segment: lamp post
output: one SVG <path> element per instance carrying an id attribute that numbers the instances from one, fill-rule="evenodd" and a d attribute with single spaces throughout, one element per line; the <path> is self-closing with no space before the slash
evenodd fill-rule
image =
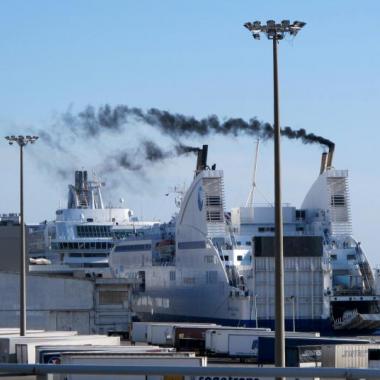
<path id="1" fill-rule="evenodd" d="M 6 136 L 5 138 L 10 145 L 17 143 L 20 149 L 20 336 L 26 336 L 26 261 L 25 238 L 24 211 L 23 186 L 23 148 L 29 143 L 34 143 L 38 140 L 38 136 L 23 136 L 21 135 L 17 136 L 11 135 L 13 136 Z"/>
<path id="2" fill-rule="evenodd" d="M 260 34 L 264 33 L 268 39 L 273 41 L 273 72 L 274 94 L 274 164 L 275 212 L 275 307 L 275 365 L 278 367 L 285 367 L 285 337 L 284 314 L 284 280 L 283 257 L 283 226 L 281 196 L 281 173 L 280 140 L 279 101 L 278 71 L 277 52 L 278 41 L 282 40 L 287 34 L 295 36 L 306 23 L 297 21 L 292 23 L 288 20 L 283 20 L 280 24 L 272 20 L 268 20 L 266 25 L 261 25 L 261 21 L 247 22 L 244 25 L 252 34 L 255 39 L 260 39 Z"/>

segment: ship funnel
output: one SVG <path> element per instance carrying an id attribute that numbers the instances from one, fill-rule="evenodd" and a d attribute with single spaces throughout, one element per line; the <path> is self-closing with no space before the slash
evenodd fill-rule
<path id="1" fill-rule="evenodd" d="M 326 169 L 330 169 L 332 166 L 333 157 L 335 148 L 335 144 L 331 144 L 330 146 L 329 144 L 329 149 L 327 159 L 326 165 Z"/>
<path id="2" fill-rule="evenodd" d="M 324 173 L 324 172 L 326 169 L 328 154 L 328 152 L 323 152 L 322 155 L 321 161 L 320 174 Z"/>
<path id="3" fill-rule="evenodd" d="M 87 177 L 88 179 L 87 171 L 75 171 L 75 187 L 78 192 L 85 190 L 87 190 Z"/>
<path id="4" fill-rule="evenodd" d="M 200 148 L 197 153 L 197 157 L 196 174 L 197 174 L 201 171 L 206 169 L 207 167 L 207 159 L 208 149 L 208 145 L 203 145 L 201 150 Z"/>

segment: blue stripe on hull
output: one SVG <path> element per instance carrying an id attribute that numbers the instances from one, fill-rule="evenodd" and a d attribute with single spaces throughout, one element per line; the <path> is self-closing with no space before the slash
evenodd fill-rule
<path id="1" fill-rule="evenodd" d="M 138 313 L 138 320 L 150 322 L 180 322 L 203 323 L 214 323 L 226 326 L 253 327 L 256 327 L 255 320 L 243 320 L 221 319 L 218 318 L 190 317 L 167 314 L 165 314 Z M 327 335 L 337 334 L 332 328 L 330 320 L 326 319 L 296 319 L 295 322 L 296 331 L 309 331 L 318 332 Z M 275 324 L 274 320 L 259 320 L 258 323 L 259 327 L 266 327 L 274 330 Z M 292 331 L 293 327 L 293 323 L 292 319 L 285 319 L 285 327 L 286 331 Z"/>

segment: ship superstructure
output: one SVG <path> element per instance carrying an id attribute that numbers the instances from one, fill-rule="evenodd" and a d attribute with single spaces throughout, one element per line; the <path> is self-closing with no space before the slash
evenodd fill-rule
<path id="1" fill-rule="evenodd" d="M 43 267 L 33 266 L 32 270 L 36 271 L 81 272 L 88 275 L 105 276 L 110 276 L 108 261 L 109 253 L 118 239 L 133 235 L 136 228 L 142 229 L 157 222 L 141 222 L 134 217 L 131 209 L 123 207 L 122 202 L 120 207 L 105 206 L 100 188 L 104 185 L 94 176 L 93 180 L 89 180 L 87 171 L 75 171 L 75 185 L 69 185 L 67 208 L 61 208 L 56 211 L 56 219 L 51 222 L 44 222 L 32 228 L 30 235 L 30 258 L 44 258 L 49 259 L 52 265 Z"/>
<path id="2" fill-rule="evenodd" d="M 110 265 L 114 276 L 134 278 L 140 283 L 134 288 L 133 309 L 140 319 L 149 320 L 202 321 L 251 326 L 274 327 L 274 210 L 272 206 L 262 207 L 243 207 L 232 209 L 230 213 L 225 211 L 223 172 L 207 166 L 207 145 L 199 151 L 194 180 L 183 197 L 178 215 L 170 223 L 153 226 L 141 232 L 140 237 L 134 236 L 117 243 L 110 256 Z M 321 173 L 307 195 L 300 209 L 284 204 L 284 249 L 286 325 L 289 330 L 294 320 L 297 329 L 320 331 L 345 328 L 372 328 L 380 326 L 377 294 L 374 276 L 360 244 L 352 238 L 348 189 L 347 172 L 336 170 L 332 167 L 332 151 L 323 155 Z"/>

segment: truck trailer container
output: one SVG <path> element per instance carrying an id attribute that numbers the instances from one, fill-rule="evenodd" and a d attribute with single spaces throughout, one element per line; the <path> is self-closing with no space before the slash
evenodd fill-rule
<path id="1" fill-rule="evenodd" d="M 206 351 L 219 355 L 236 356 L 245 356 L 249 357 L 253 355 L 256 350 L 247 348 L 253 347 L 258 337 L 270 337 L 274 338 L 276 332 L 269 330 L 259 330 L 244 328 L 229 328 L 227 329 L 210 329 L 205 332 L 205 347 Z M 319 333 L 291 332 L 286 332 L 285 337 L 297 337 L 314 338 L 319 337 Z"/>
<path id="2" fill-rule="evenodd" d="M 46 342 L 46 344 L 57 341 L 76 341 L 82 339 L 86 337 L 92 337 L 88 339 L 96 339 L 96 337 L 104 337 L 103 335 L 99 335 L 81 336 L 75 335 L 71 336 L 68 335 L 64 336 L 5 336 L 0 336 L 0 362 L 16 362 L 16 344 L 28 343 L 37 342 Z M 117 339 L 119 337 L 111 337 Z"/>
<path id="3" fill-rule="evenodd" d="M 97 353 L 102 353 L 111 352 L 116 354 L 118 353 L 122 354 L 127 353 L 160 353 L 158 352 L 168 353 L 173 351 L 173 349 L 167 348 L 162 348 L 158 346 L 149 346 L 145 345 L 141 346 L 104 346 L 106 345 L 80 346 L 71 345 L 69 346 L 36 346 L 36 363 L 47 364 L 60 364 L 61 360 L 61 355 L 64 353 L 86 352 Z"/>
<path id="4" fill-rule="evenodd" d="M 36 363 L 36 347 L 41 346 L 65 346 L 70 345 L 75 346 L 94 345 L 115 346 L 120 347 L 120 336 L 113 336 L 89 335 L 87 336 L 82 336 L 70 337 L 63 339 L 52 340 L 44 341 L 36 341 L 28 342 L 16 343 L 16 359 L 17 363 L 22 364 L 32 364 Z"/>
<path id="5" fill-rule="evenodd" d="M 304 362 L 300 356 L 300 349 L 302 351 L 302 347 L 308 346 L 310 351 L 310 346 L 314 346 L 314 354 L 317 362 L 321 363 L 322 359 L 318 360 L 318 355 L 322 356 L 322 346 L 327 345 L 356 344 L 361 344 L 363 345 L 370 344 L 370 340 L 350 338 L 320 338 L 322 337 L 309 338 L 305 337 L 301 338 L 291 337 L 285 337 L 285 352 L 286 366 L 301 366 L 301 363 Z M 257 360 L 258 364 L 274 364 L 275 350 L 275 337 L 259 337 L 257 341 L 257 349 L 258 353 Z"/>
<path id="6" fill-rule="evenodd" d="M 168 341 L 167 337 L 172 334 L 173 330 L 172 330 L 175 326 L 179 327 L 180 326 L 184 327 L 189 326 L 207 326 L 211 328 L 219 326 L 216 324 L 188 323 L 169 322 L 132 322 L 131 326 L 130 337 L 131 342 L 143 342 L 155 344 L 164 344 Z M 174 338 L 168 340 L 172 340 L 172 346 L 174 343 Z"/>
<path id="7" fill-rule="evenodd" d="M 118 355 L 80 354 L 77 353 L 73 354 L 64 354 L 62 357 L 62 364 L 80 364 L 107 365 L 148 366 L 154 366 L 203 367 L 207 366 L 207 357 L 190 357 L 184 353 L 180 353 L 165 355 L 149 355 L 139 356 L 137 361 L 136 355 Z M 106 380 L 119 380 L 123 379 L 134 380 L 164 380 L 168 379 L 179 380 L 190 380 L 190 376 L 182 377 L 184 376 L 159 376 L 151 375 L 147 376 L 143 375 L 109 375 Z M 54 379 L 81 380 L 105 379 L 105 375 L 81 375 L 71 374 L 58 377 L 54 377 Z"/>
<path id="8" fill-rule="evenodd" d="M 147 343 L 152 344 L 171 346 L 175 346 L 175 331 L 177 328 L 188 329 L 201 329 L 205 330 L 215 328 L 219 325 L 213 324 L 175 323 L 169 324 L 153 323 L 147 325 L 146 335 L 147 337 Z"/>
<path id="9" fill-rule="evenodd" d="M 322 345 L 321 349 L 322 357 L 322 367 L 347 368 L 378 368 L 380 367 L 377 362 L 380 355 L 380 344 L 338 344 L 336 345 Z"/>

